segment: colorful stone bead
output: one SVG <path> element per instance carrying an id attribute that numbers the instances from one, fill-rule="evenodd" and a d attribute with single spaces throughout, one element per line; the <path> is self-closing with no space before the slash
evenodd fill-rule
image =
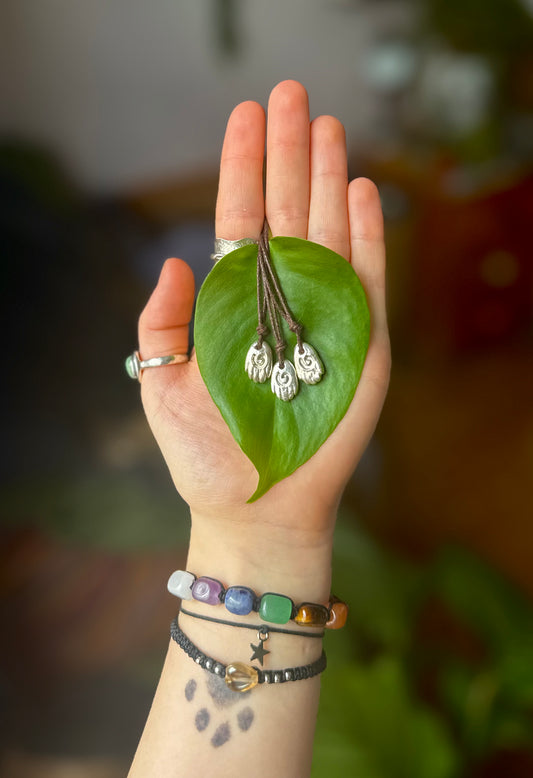
<path id="1" fill-rule="evenodd" d="M 233 586 L 228 588 L 225 594 L 224 602 L 227 609 L 230 612 L 237 615 L 245 615 L 249 613 L 254 609 L 255 601 L 255 595 L 253 591 L 246 587 Z"/>
<path id="2" fill-rule="evenodd" d="M 192 587 L 192 597 L 197 600 L 212 605 L 221 604 L 220 596 L 223 590 L 223 585 L 215 579 L 204 577 L 199 577 L 194 583 Z"/>
<path id="3" fill-rule="evenodd" d="M 167 586 L 169 592 L 175 596 L 185 600 L 189 600 L 193 598 L 191 588 L 195 580 L 195 576 L 187 571 L 178 570 L 171 574 Z"/>
<path id="4" fill-rule="evenodd" d="M 329 629 L 340 629 L 346 624 L 348 613 L 348 605 L 336 597 L 332 596 L 329 603 L 329 618 L 325 625 Z"/>
<path id="5" fill-rule="evenodd" d="M 329 615 L 328 609 L 324 606 L 318 604 L 306 603 L 302 603 L 299 607 L 296 615 L 294 619 L 295 622 L 302 626 L 313 627 L 324 627 L 328 619 Z"/>
<path id="6" fill-rule="evenodd" d="M 239 662 L 234 662 L 226 666 L 225 677 L 225 682 L 231 691 L 238 692 L 245 692 L 255 687 L 258 683 L 259 678 L 257 669 L 252 666 Z"/>
<path id="7" fill-rule="evenodd" d="M 272 623 L 285 624 L 291 619 L 294 605 L 291 599 L 282 595 L 271 593 L 266 593 L 261 598 L 259 610 L 260 617 L 264 620 Z"/>

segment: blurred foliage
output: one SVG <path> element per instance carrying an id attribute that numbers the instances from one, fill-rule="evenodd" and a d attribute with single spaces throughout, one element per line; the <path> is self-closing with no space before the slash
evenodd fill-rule
<path id="1" fill-rule="evenodd" d="M 33 478 L 30 486 L 27 480 L 15 481 L 4 486 L 0 491 L 5 514 L 4 527 L 37 527 L 44 533 L 81 547 L 117 552 L 162 551 L 188 543 L 190 523 L 189 508 L 166 480 L 150 478 L 142 470 L 121 472 L 91 472 L 77 476 L 70 472 L 63 475 L 44 476 L 40 479 Z"/>
<path id="2" fill-rule="evenodd" d="M 464 156 L 475 161 L 483 156 L 487 158 L 508 152 L 507 126 L 510 118 L 521 111 L 531 112 L 530 96 L 531 60 L 533 52 L 533 13 L 526 8 L 526 4 L 520 0 L 425 0 L 422 4 L 422 17 L 424 21 L 421 32 L 423 37 L 445 42 L 450 49 L 462 54 L 479 56 L 486 62 L 492 73 L 495 87 L 490 114 L 483 125 L 464 141 L 470 148 L 463 148 Z"/>
<path id="3" fill-rule="evenodd" d="M 440 34 L 456 50 L 480 53 L 490 57 L 509 56 L 531 52 L 533 44 L 533 17 L 519 0 L 424 0 L 423 6 L 430 28 Z"/>
<path id="4" fill-rule="evenodd" d="M 345 630 L 327 635 L 328 670 L 324 676 L 312 776 L 356 775 L 360 778 L 455 778 L 470 776 L 500 750 L 530 749 L 533 712 L 533 609 L 525 597 L 487 564 L 461 549 L 446 549 L 427 566 L 414 566 L 383 550 L 359 529 L 342 520 L 337 532 L 334 565 L 334 590 L 350 603 L 350 618 Z"/>

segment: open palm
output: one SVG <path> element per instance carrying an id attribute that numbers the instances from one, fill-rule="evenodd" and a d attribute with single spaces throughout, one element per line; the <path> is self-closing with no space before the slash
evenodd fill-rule
<path id="1" fill-rule="evenodd" d="M 299 83 L 286 80 L 273 89 L 268 106 L 266 194 L 263 190 L 263 166 L 265 139 L 265 113 L 259 104 L 248 101 L 237 106 L 229 119 L 222 154 L 216 216 L 216 235 L 231 240 L 247 237 L 258 238 L 266 215 L 273 234 L 308 239 L 330 248 L 350 261 L 365 289 L 371 313 L 370 346 L 358 389 L 346 416 L 314 456 L 255 503 L 245 504 L 257 485 L 257 471 L 238 446 L 204 386 L 193 354 L 189 363 L 144 371 L 141 393 L 147 417 L 178 489 L 191 508 L 192 518 L 227 522 L 227 526 L 248 524 L 258 531 L 262 525 L 311 534 L 331 534 L 336 506 L 346 482 L 360 458 L 375 428 L 388 385 L 390 354 L 385 308 L 385 256 L 381 210 L 376 187 L 365 178 L 348 183 L 344 127 L 334 117 L 322 116 L 310 123 L 306 91 Z M 142 358 L 186 352 L 194 294 L 193 271 L 180 259 L 166 261 L 160 280 L 139 321 L 139 342 Z"/>

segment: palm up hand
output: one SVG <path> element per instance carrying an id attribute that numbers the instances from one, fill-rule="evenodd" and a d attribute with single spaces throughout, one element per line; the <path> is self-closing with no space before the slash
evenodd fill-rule
<path id="1" fill-rule="evenodd" d="M 320 116 L 310 124 L 307 94 L 298 82 L 286 81 L 274 88 L 269 99 L 267 128 L 263 108 L 253 101 L 239 104 L 229 118 L 222 152 L 216 215 L 216 236 L 229 239 L 258 238 L 266 215 L 272 234 L 308 239 L 332 249 L 349 261 L 363 284 L 371 313 L 370 345 L 359 386 L 347 414 L 315 456 L 253 504 L 245 503 L 257 485 L 257 471 L 236 443 L 204 386 L 193 354 L 189 363 L 146 370 L 142 382 L 142 397 L 146 415 L 180 494 L 190 505 L 193 521 L 225 522 L 228 534 L 235 527 L 260 533 L 263 527 L 276 527 L 299 538 L 329 538 L 332 533 L 336 508 L 346 482 L 355 468 L 375 428 L 388 386 L 390 352 L 385 309 L 385 256 L 382 215 L 377 190 L 369 180 L 357 179 L 348 184 L 344 127 L 334 117 Z M 194 295 L 193 273 L 180 258 L 166 261 L 159 282 L 139 320 L 139 345 L 143 358 L 186 352 Z M 267 148 L 266 192 L 262 191 L 265 135 Z"/>

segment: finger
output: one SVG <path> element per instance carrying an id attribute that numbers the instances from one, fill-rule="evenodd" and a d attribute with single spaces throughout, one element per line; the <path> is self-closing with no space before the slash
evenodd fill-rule
<path id="1" fill-rule="evenodd" d="M 310 162 L 311 166 L 310 179 L 310 202 L 309 211 L 308 240 L 324 245 L 349 260 L 350 254 L 349 229 L 347 201 L 347 158 L 344 126 L 336 118 L 329 116 L 321 116 L 312 121 L 311 129 Z"/>
<path id="2" fill-rule="evenodd" d="M 233 111 L 228 121 L 221 157 L 219 185 L 216 208 L 216 220 L 215 229 L 217 237 L 229 240 L 237 240 L 243 238 L 259 238 L 264 219 L 263 172 L 265 133 L 265 117 L 263 108 L 257 103 L 249 101 L 239 104 Z"/>
<path id="3" fill-rule="evenodd" d="M 374 183 L 364 177 L 350 182 L 348 189 L 348 201 L 351 255 L 351 263 L 360 279 L 366 292 L 374 331 L 386 332 L 387 326 L 385 299 L 385 252 L 383 218 L 378 190 Z"/>
<path id="4" fill-rule="evenodd" d="M 273 235 L 282 235 L 306 239 L 309 208 L 309 113 L 307 92 L 302 85 L 294 81 L 286 81 L 277 85 L 271 93 L 268 109 L 267 146 L 266 215 Z"/>
<path id="5" fill-rule="evenodd" d="M 191 319 L 194 300 L 194 278 L 192 270 L 184 261 L 174 258 L 166 261 L 162 269 L 158 283 L 139 319 L 139 348 L 142 359 L 173 354 L 186 354 L 188 350 L 189 324 Z"/>

